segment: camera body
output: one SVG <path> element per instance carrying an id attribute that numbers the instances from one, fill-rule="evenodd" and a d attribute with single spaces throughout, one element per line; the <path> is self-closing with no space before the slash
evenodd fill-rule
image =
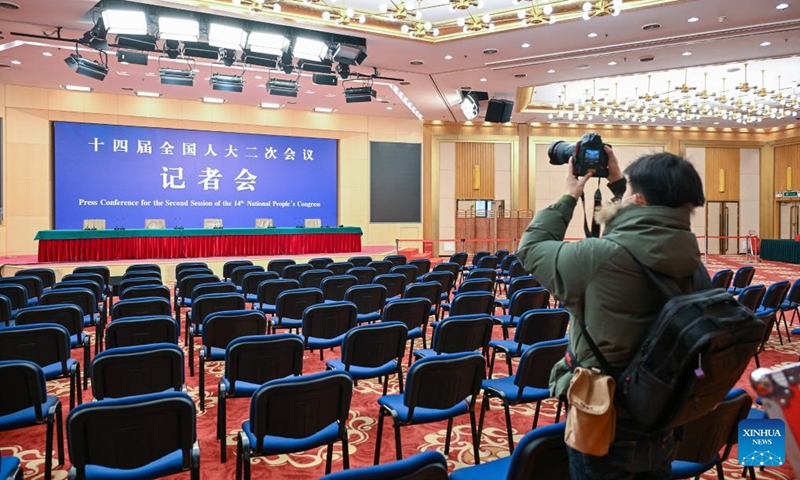
<path id="1" fill-rule="evenodd" d="M 609 158 L 604 148 L 606 144 L 604 144 L 600 135 L 593 133 L 588 133 L 583 135 L 579 141 L 574 144 L 569 144 L 564 141 L 557 141 L 552 143 L 548 150 L 550 164 L 555 165 L 563 165 L 568 163 L 570 157 L 574 157 L 574 164 L 573 173 L 576 177 L 580 177 L 592 172 L 593 177 L 602 178 L 607 178 L 609 173 L 608 168 Z"/>

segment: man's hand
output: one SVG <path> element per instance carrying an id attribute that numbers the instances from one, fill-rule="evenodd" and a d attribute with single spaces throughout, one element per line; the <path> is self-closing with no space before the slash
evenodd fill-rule
<path id="1" fill-rule="evenodd" d="M 592 172 L 587 173 L 585 177 L 578 178 L 573 175 L 573 167 L 574 159 L 570 156 L 568 167 L 568 172 L 566 182 L 567 194 L 578 200 L 583 194 L 585 185 L 592 176 Z M 619 169 L 617 165 L 617 172 Z"/>
<path id="2" fill-rule="evenodd" d="M 609 183 L 612 183 L 619 180 L 623 178 L 623 175 L 620 169 L 618 161 L 611 147 L 607 145 L 604 146 L 605 151 L 608 156 L 609 160 L 608 171 L 609 169 L 609 174 L 607 179 Z"/>

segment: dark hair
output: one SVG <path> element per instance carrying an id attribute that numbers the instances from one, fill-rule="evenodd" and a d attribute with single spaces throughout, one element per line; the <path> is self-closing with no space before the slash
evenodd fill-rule
<path id="1" fill-rule="evenodd" d="M 703 206 L 705 202 L 704 191 L 701 178 L 691 163 L 676 155 L 669 153 L 659 153 L 640 157 L 627 167 L 624 172 L 627 176 L 633 191 L 642 194 L 649 205 L 670 207 L 674 208 L 683 206 L 688 204 L 697 207 Z"/>

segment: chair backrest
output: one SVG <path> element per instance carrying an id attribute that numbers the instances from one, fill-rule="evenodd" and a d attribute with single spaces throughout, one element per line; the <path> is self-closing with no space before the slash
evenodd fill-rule
<path id="1" fill-rule="evenodd" d="M 784 300 L 790 287 L 789 281 L 783 280 L 771 284 L 767 289 L 761 303 L 761 308 L 768 309 L 778 309 Z"/>
<path id="2" fill-rule="evenodd" d="M 287 318 L 299 320 L 303 318 L 303 313 L 305 309 L 313 305 L 319 304 L 324 302 L 322 290 L 314 288 L 299 288 L 282 292 L 277 296 L 276 303 L 276 315 L 278 319 Z"/>
<path id="3" fill-rule="evenodd" d="M 320 287 L 323 292 L 323 296 L 325 300 L 338 301 L 344 300 L 346 291 L 351 287 L 358 285 L 358 280 L 356 277 L 349 275 L 335 275 L 323 278 Z"/>
<path id="4" fill-rule="evenodd" d="M 178 344 L 179 323 L 172 317 L 167 315 L 156 315 L 154 316 L 136 316 L 120 318 L 110 323 L 106 329 L 106 348 L 112 348 L 159 343 Z"/>
<path id="5" fill-rule="evenodd" d="M 236 286 L 230 282 L 214 282 L 212 283 L 206 283 L 200 284 L 194 287 L 191 292 L 190 297 L 193 301 L 204 295 L 215 294 L 236 294 Z"/>
<path id="6" fill-rule="evenodd" d="M 352 275 L 358 279 L 359 284 L 363 285 L 367 285 L 373 283 L 373 279 L 377 276 L 377 272 L 374 268 L 370 267 L 362 266 L 364 267 L 354 267 L 346 271 L 346 275 Z"/>
<path id="7" fill-rule="evenodd" d="M 455 263 L 463 267 L 466 265 L 468 258 L 468 252 L 457 252 L 451 255 L 449 259 L 449 262 Z"/>
<path id="8" fill-rule="evenodd" d="M 350 366 L 373 368 L 383 365 L 394 359 L 401 360 L 404 354 L 408 330 L 403 322 L 382 322 L 381 323 L 361 325 L 350 330 L 345 336 L 342 346 L 342 362 L 345 366 L 345 370 L 349 370 Z"/>
<path id="9" fill-rule="evenodd" d="M 739 288 L 743 288 L 749 286 L 753 279 L 755 272 L 755 268 L 752 266 L 741 266 L 736 272 L 732 281 L 733 287 Z"/>
<path id="10" fill-rule="evenodd" d="M 433 266 L 432 272 L 437 272 L 444 271 L 449 272 L 453 274 L 454 278 L 458 278 L 461 271 L 462 266 L 457 263 L 453 262 L 441 262 Z"/>
<path id="11" fill-rule="evenodd" d="M 724 269 L 716 272 L 713 277 L 711 281 L 711 288 L 722 288 L 727 290 L 730 287 L 733 276 L 733 271 L 730 269 Z"/>
<path id="12" fill-rule="evenodd" d="M 407 258 L 405 255 L 397 254 L 392 254 L 384 257 L 383 260 L 391 262 L 394 266 L 405 265 L 407 262 Z"/>
<path id="13" fill-rule="evenodd" d="M 314 269 L 311 265 L 307 264 L 293 264 L 291 265 L 287 265 L 283 270 L 281 274 L 281 278 L 290 279 L 294 279 L 299 280 L 301 273 Z"/>
<path id="14" fill-rule="evenodd" d="M 4 295 L 0 295 L 0 322 L 6 326 L 10 326 L 12 318 L 12 306 L 11 301 L 8 297 Z"/>
<path id="15" fill-rule="evenodd" d="M 507 256 L 509 255 L 509 250 L 505 249 L 499 249 L 493 254 L 501 261 Z"/>
<path id="16" fill-rule="evenodd" d="M 100 302 L 103 294 L 103 288 L 101 283 L 97 283 L 95 280 L 83 279 L 81 280 L 63 280 L 54 284 L 50 291 L 61 289 L 87 289 L 92 292 L 96 301 Z"/>
<path id="17" fill-rule="evenodd" d="M 299 281 L 294 279 L 280 279 L 267 280 L 259 284 L 257 298 L 259 303 L 275 305 L 279 294 L 288 290 L 299 289 L 300 285 Z"/>
<path id="18" fill-rule="evenodd" d="M 213 293 L 200 296 L 193 301 L 192 310 L 192 323 L 196 325 L 203 324 L 205 320 L 210 314 L 218 312 L 236 310 L 245 310 L 245 301 L 243 295 L 232 293 Z"/>
<path id="19" fill-rule="evenodd" d="M 410 299 L 401 299 L 387 304 L 383 310 L 382 315 L 381 322 L 399 321 L 405 324 L 409 330 L 426 325 L 430 315 L 431 303 L 427 298 L 412 298 Z"/>
<path id="20" fill-rule="evenodd" d="M 132 278 L 126 278 L 121 280 L 118 287 L 118 290 L 120 297 L 126 290 L 140 286 L 159 286 L 163 285 L 163 281 L 159 277 L 149 276 L 144 277 Z"/>
<path id="21" fill-rule="evenodd" d="M 42 280 L 43 288 L 50 288 L 54 284 L 56 280 L 56 276 L 54 270 L 47 268 L 31 268 L 29 269 L 23 269 L 16 272 L 14 276 L 37 276 Z M 80 268 L 89 268 L 87 267 L 77 267 Z"/>
<path id="22" fill-rule="evenodd" d="M 357 308 L 357 312 L 361 314 L 376 312 L 380 311 L 385 306 L 387 295 L 387 290 L 384 286 L 376 284 L 370 284 L 366 285 L 357 285 L 350 288 L 345 292 L 344 300 L 354 303 Z"/>
<path id="23" fill-rule="evenodd" d="M 175 278 L 179 281 L 181 273 L 185 270 L 196 269 L 208 269 L 208 265 L 204 262 L 183 262 L 176 265 L 175 270 Z"/>
<path id="24" fill-rule="evenodd" d="M 112 321 L 120 318 L 146 316 L 161 315 L 170 316 L 171 310 L 169 301 L 158 297 L 144 297 L 125 300 L 121 300 L 115 303 L 112 308 L 111 315 Z"/>
<path id="25" fill-rule="evenodd" d="M 257 295 L 259 286 L 263 282 L 269 280 L 276 280 L 280 278 L 278 273 L 270 271 L 262 271 L 258 272 L 250 272 L 245 274 L 242 280 L 242 293 L 246 295 L 250 294 L 253 295 Z"/>
<path id="26" fill-rule="evenodd" d="M 196 286 L 208 283 L 219 283 L 220 279 L 216 275 L 210 274 L 199 274 L 195 275 L 190 275 L 185 277 L 178 282 L 179 297 L 184 299 L 191 298 L 192 291 Z"/>
<path id="27" fill-rule="evenodd" d="M 472 258 L 472 264 L 473 266 L 477 266 L 477 265 L 481 258 L 482 258 L 491 254 L 491 252 L 484 250 L 480 250 L 475 253 Z"/>
<path id="28" fill-rule="evenodd" d="M 206 316 L 203 323 L 202 345 L 208 347 L 226 349 L 230 342 L 240 337 L 266 334 L 266 317 L 264 313 L 258 310 L 243 310 L 227 310 L 212 313 Z"/>
<path id="29" fill-rule="evenodd" d="M 468 292 L 493 292 L 494 284 L 491 279 L 483 278 L 474 278 L 472 279 L 468 279 L 461 282 L 455 292 L 457 294 Z"/>
<path id="30" fill-rule="evenodd" d="M 256 272 L 265 272 L 265 267 L 258 265 L 242 265 L 236 267 L 231 270 L 231 276 L 227 278 L 229 278 L 235 285 L 239 286 L 243 285 L 243 277 L 249 273 Z"/>
<path id="31" fill-rule="evenodd" d="M 134 286 L 126 288 L 124 291 L 120 292 L 120 298 L 121 300 L 150 297 L 163 298 L 168 301 L 170 300 L 170 291 L 168 287 L 164 285 L 143 285 L 139 286 Z"/>
<path id="32" fill-rule="evenodd" d="M 417 277 L 422 276 L 429 272 L 431 268 L 431 261 L 426 258 L 418 258 L 416 259 L 412 259 L 407 262 L 407 264 L 417 266 Z"/>
<path id="33" fill-rule="evenodd" d="M 356 326 L 357 307 L 351 302 L 344 301 L 342 302 L 335 302 L 318 304 L 307 308 L 304 312 L 302 318 L 302 332 L 307 348 L 309 338 L 332 339 L 341 336 Z"/>
<path id="34" fill-rule="evenodd" d="M 250 427 L 256 438 L 256 445 L 252 447 L 257 451 L 261 450 L 263 438 L 267 435 L 295 439 L 306 438 L 334 423 L 338 423 L 341 433 L 344 433 L 345 424 L 348 417 L 353 385 L 351 377 L 345 372 L 332 370 L 305 376 L 283 378 L 270 381 L 261 386 L 252 396 L 250 407 Z"/>
<path id="35" fill-rule="evenodd" d="M 273 271 L 281 275 L 283 271 L 283 269 L 287 266 L 296 264 L 296 261 L 292 259 L 273 259 L 268 262 L 267 267 L 267 271 Z"/>
<path id="36" fill-rule="evenodd" d="M 521 277 L 528 275 L 522 263 L 517 259 L 515 255 L 514 256 L 515 260 L 511 263 L 508 269 L 508 275 L 511 279 Z M 513 256 L 510 255 L 508 258 Z"/>
<path id="37" fill-rule="evenodd" d="M 523 390 L 527 387 L 542 389 L 549 388 L 549 383 L 550 373 L 554 365 L 565 357 L 568 345 L 568 341 L 565 337 L 560 339 L 547 341 L 533 344 L 522 353 L 517 371 L 513 381 L 519 389 L 517 398 L 522 398 Z"/>
<path id="38" fill-rule="evenodd" d="M 326 269 L 312 269 L 304 272 L 300 275 L 299 280 L 301 288 L 320 288 L 322 280 L 327 277 L 333 276 L 333 271 Z"/>
<path id="39" fill-rule="evenodd" d="M 317 257 L 310 259 L 307 263 L 313 267 L 313 269 L 325 269 L 327 265 L 334 262 L 333 258 L 327 257 Z"/>
<path id="40" fill-rule="evenodd" d="M 136 264 L 129 265 L 126 269 L 126 273 L 130 273 L 136 271 L 154 271 L 158 272 L 159 276 L 161 275 L 161 268 L 158 264 L 152 263 L 140 263 Z M 89 267 L 92 268 L 97 268 L 95 267 Z M 105 266 L 101 268 L 106 268 Z"/>
<path id="41" fill-rule="evenodd" d="M 231 275 L 234 269 L 241 266 L 252 266 L 253 262 L 250 260 L 239 259 L 241 260 L 232 260 L 228 261 L 223 264 L 223 273 L 222 275 L 224 280 L 231 279 Z"/>
<path id="42" fill-rule="evenodd" d="M 326 475 L 322 480 L 379 480 L 390 479 L 413 480 L 448 480 L 446 457 L 437 451 L 429 450 L 399 461 L 385 463 L 375 466 L 346 470 Z"/>
<path id="43" fill-rule="evenodd" d="M 388 274 L 393 266 L 396 266 L 392 262 L 384 260 L 375 260 L 368 263 L 367 266 L 375 269 L 377 274 L 377 275 L 381 275 Z"/>
<path id="44" fill-rule="evenodd" d="M 406 287 L 403 294 L 403 298 L 425 298 L 429 300 L 432 305 L 438 305 L 441 299 L 442 287 L 438 282 L 421 282 L 419 283 L 411 284 Z"/>
<path id="45" fill-rule="evenodd" d="M 423 275 L 422 282 L 438 282 L 442 288 L 442 293 L 448 294 L 453 290 L 457 276 L 450 271 L 440 270 L 434 270 Z"/>
<path id="46" fill-rule="evenodd" d="M 404 275 L 406 278 L 406 285 L 409 285 L 415 282 L 418 276 L 419 271 L 415 265 L 404 264 L 395 266 L 390 269 L 390 273 Z"/>
<path id="47" fill-rule="evenodd" d="M 183 350 L 173 342 L 112 348 L 99 353 L 94 358 L 91 366 L 92 390 L 94 399 L 118 398 L 167 391 L 181 391 L 184 383 L 184 368 Z"/>
<path id="48" fill-rule="evenodd" d="M 331 271 L 335 275 L 343 275 L 347 274 L 347 271 L 355 267 L 351 262 L 332 262 L 325 266 L 325 268 Z"/>
<path id="49" fill-rule="evenodd" d="M 194 401 L 184 392 L 164 392 L 159 393 L 86 403 L 71 410 L 67 420 L 67 437 L 70 459 L 77 478 L 84 478 L 87 466 L 96 465 L 112 469 L 128 470 L 144 466 L 177 451 L 181 451 L 181 463 L 183 471 L 190 469 L 192 464 L 192 449 L 196 439 L 196 411 Z M 147 448 L 141 448 L 146 443 Z"/>
<path id="50" fill-rule="evenodd" d="M 800 303 L 800 277 L 794 281 L 787 295 L 786 300 L 791 304 L 795 304 Z"/>
<path id="51" fill-rule="evenodd" d="M 372 257 L 368 256 L 353 256 L 346 261 L 354 265 L 354 267 L 366 267 L 369 263 L 373 261 Z"/>
<path id="52" fill-rule="evenodd" d="M 505 480 L 528 480 L 534 478 L 558 480 L 570 480 L 569 465 L 569 460 L 564 439 L 565 435 L 565 424 L 564 422 L 537 428 L 524 435 L 515 448 L 511 458 Z"/>
<path id="53" fill-rule="evenodd" d="M 506 272 L 510 269 L 511 264 L 515 261 L 517 261 L 517 257 L 515 254 L 511 254 L 505 253 L 507 254 L 501 257 L 499 255 L 498 257 L 500 260 L 498 267 L 501 271 Z"/>
<path id="54" fill-rule="evenodd" d="M 495 298 L 491 293 L 485 292 L 467 292 L 460 293 L 454 297 L 451 305 L 449 314 L 452 316 L 475 314 L 480 314 L 491 315 L 494 311 L 494 304 Z"/>
<path id="55" fill-rule="evenodd" d="M 508 314 L 514 316 L 519 316 L 529 310 L 536 309 L 543 309 L 549 306 L 550 295 L 548 291 L 542 287 L 535 287 L 526 289 L 518 290 L 511 299 L 509 305 Z"/>
<path id="56" fill-rule="evenodd" d="M 385 274 L 379 274 L 373 279 L 373 283 L 382 285 L 387 288 L 387 298 L 390 298 L 398 296 L 402 294 L 408 281 L 406 276 L 401 274 L 394 274 L 389 273 Z"/>
<path id="57" fill-rule="evenodd" d="M 43 368 L 53 364 L 60 364 L 62 376 L 68 374 L 67 362 L 70 358 L 70 335 L 66 328 L 58 324 L 52 323 L 45 323 L 32 325 L 16 326 L 0 329 L 0 360 L 21 360 L 33 362 Z M 7 383 L 3 391 L 12 389 L 17 386 Z"/>
<path id="58" fill-rule="evenodd" d="M 26 290 L 28 298 L 38 298 L 41 294 L 43 290 L 43 283 L 40 277 L 36 276 L 15 276 L 11 277 L 4 277 L 0 278 L 0 284 L 17 284 L 23 286 Z"/>
<path id="59" fill-rule="evenodd" d="M 766 286 L 759 284 L 755 285 L 750 285 L 744 288 L 740 293 L 737 298 L 740 304 L 741 304 L 753 312 L 758 308 L 766 292 Z"/>
<path id="60" fill-rule="evenodd" d="M 236 384 L 239 380 L 254 384 L 263 384 L 272 380 L 292 376 L 300 376 L 302 372 L 304 349 L 302 336 L 291 334 L 277 334 L 273 335 L 260 335 L 239 337 L 229 343 L 226 349 L 225 370 L 225 376 L 228 380 L 230 385 L 229 393 L 235 395 Z"/>
<path id="61" fill-rule="evenodd" d="M 438 354 L 442 354 L 474 351 L 479 349 L 483 351 L 488 347 L 492 334 L 493 321 L 490 316 L 482 314 L 468 315 L 449 316 L 440 323 L 434 331 L 431 348 Z"/>
<path id="62" fill-rule="evenodd" d="M 493 255 L 488 255 L 479 259 L 476 265 L 476 269 L 482 269 L 484 268 L 495 269 L 498 267 L 500 260 L 497 256 Z"/>
<path id="63" fill-rule="evenodd" d="M 514 339 L 518 344 L 521 349 L 523 345 L 530 345 L 541 342 L 560 339 L 565 337 L 567 328 L 569 323 L 569 314 L 565 309 L 560 308 L 556 309 L 533 309 L 523 313 L 519 320 Z"/>
<path id="64" fill-rule="evenodd" d="M 404 405 L 409 409 L 408 418 L 412 421 L 414 412 L 417 407 L 442 410 L 451 408 L 471 398 L 473 402 L 479 392 L 480 386 L 485 374 L 485 361 L 482 355 L 476 352 L 459 353 L 439 355 L 424 358 L 415 362 L 408 371 L 406 387 L 403 398 Z"/>
<path id="65" fill-rule="evenodd" d="M 13 386 L 13 388 L 4 388 L 3 400 L 0 404 L 0 416 L 8 415 L 32 407 L 38 407 L 45 402 L 47 393 L 44 373 L 39 365 L 33 362 L 20 360 L 12 360 L 10 361 L 0 361 L 0 384 L 7 386 Z M 43 420 L 42 408 L 32 408 L 37 423 L 41 424 Z"/>
<path id="66" fill-rule="evenodd" d="M 123 281 L 140 278 L 155 278 L 160 279 L 162 278 L 160 272 L 155 270 L 134 270 L 132 271 L 128 271 L 123 275 L 122 280 Z"/>
<path id="67" fill-rule="evenodd" d="M 184 279 L 190 276 L 197 275 L 214 275 L 213 271 L 209 267 L 200 267 L 190 268 L 184 269 L 179 272 L 176 277 L 176 282 L 179 284 Z"/>
<path id="68" fill-rule="evenodd" d="M 79 306 L 85 315 L 91 315 L 97 308 L 97 302 L 94 292 L 86 288 L 55 288 L 43 293 L 39 300 L 39 305 L 70 304 Z"/>
<path id="69" fill-rule="evenodd" d="M 684 426 L 685 432 L 684 440 L 678 445 L 676 459 L 686 461 L 700 463 L 707 463 L 719 455 L 721 461 L 725 461 L 730 452 L 731 448 L 738 440 L 738 423 L 747 417 L 752 404 L 752 399 L 744 390 L 734 389 L 727 394 L 714 410 L 703 416 L 690 422 Z M 724 453 L 719 452 L 724 448 Z"/>
<path id="70" fill-rule="evenodd" d="M 496 281 L 497 273 L 494 267 L 492 268 L 480 268 L 476 267 L 468 273 L 467 279 L 483 278 L 491 280 L 493 283 Z"/>
<path id="71" fill-rule="evenodd" d="M 28 298 L 27 291 L 22 285 L 16 284 L 0 284 L 0 294 L 8 298 L 11 304 L 11 310 L 17 310 L 26 307 Z M 41 302 L 41 296 L 40 298 L 40 304 Z"/>
<path id="72" fill-rule="evenodd" d="M 510 299 L 516 292 L 523 289 L 541 287 L 541 285 L 533 276 L 527 275 L 522 276 L 513 277 L 509 283 L 508 291 L 506 297 Z"/>
<path id="73" fill-rule="evenodd" d="M 19 311 L 16 318 L 16 325 L 27 325 L 51 323 L 58 324 L 66 328 L 70 335 L 78 335 L 79 344 L 83 340 L 82 336 L 83 328 L 83 312 L 77 305 L 63 304 L 56 304 L 54 305 L 42 305 L 26 308 Z"/>

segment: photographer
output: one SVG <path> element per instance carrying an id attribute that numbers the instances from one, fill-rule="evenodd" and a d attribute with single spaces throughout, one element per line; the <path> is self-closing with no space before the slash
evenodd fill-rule
<path id="1" fill-rule="evenodd" d="M 581 330 L 581 319 L 600 351 L 615 369 L 623 370 L 637 350 L 666 300 L 632 256 L 657 273 L 677 280 L 680 286 L 691 288 L 691 278 L 701 263 L 698 243 L 690 228 L 690 216 L 694 208 L 705 204 L 702 181 L 692 165 L 676 155 L 665 153 L 643 156 L 630 165 L 623 176 L 613 150 L 607 145 L 603 148 L 608 157 L 608 185 L 614 196 L 614 202 L 600 212 L 605 229 L 601 238 L 591 238 L 569 243 L 563 241 L 575 207 L 592 173 L 577 179 L 573 174 L 573 158 L 569 162 L 565 195 L 554 204 L 538 212 L 523 236 L 517 254 L 525 267 L 571 312 L 569 357 L 556 364 L 551 374 L 551 391 L 557 397 L 565 399 L 575 367 L 602 369 Z M 571 479 L 670 479 L 674 451 L 673 430 L 642 433 L 622 408 L 616 403 L 616 431 L 606 456 L 588 455 L 568 447 Z"/>

